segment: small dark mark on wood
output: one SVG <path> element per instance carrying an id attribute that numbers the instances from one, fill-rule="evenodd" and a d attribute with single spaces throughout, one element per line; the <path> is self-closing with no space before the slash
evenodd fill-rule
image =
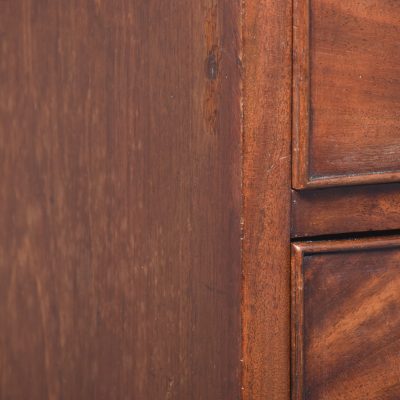
<path id="1" fill-rule="evenodd" d="M 207 78 L 211 80 L 215 80 L 217 78 L 218 72 L 218 64 L 216 55 L 214 53 L 210 53 L 207 58 L 206 60 L 205 67 L 205 71 Z"/>

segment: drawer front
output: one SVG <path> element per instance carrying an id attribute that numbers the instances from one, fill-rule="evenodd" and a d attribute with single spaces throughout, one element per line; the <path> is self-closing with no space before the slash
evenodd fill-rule
<path id="1" fill-rule="evenodd" d="M 400 2 L 391 0 L 370 0 L 350 1 L 328 0 L 294 0 L 294 60 L 293 127 L 293 185 L 296 190 L 303 188 L 400 181 Z"/>
<path id="2" fill-rule="evenodd" d="M 293 256 L 292 261 L 292 341 L 293 357 L 292 386 L 293 399 L 299 400 L 362 399 L 400 399 L 400 237 L 373 239 L 296 243 L 292 245 Z"/>

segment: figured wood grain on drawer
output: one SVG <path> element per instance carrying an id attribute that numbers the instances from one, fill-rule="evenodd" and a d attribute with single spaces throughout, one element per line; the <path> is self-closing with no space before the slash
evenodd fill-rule
<path id="1" fill-rule="evenodd" d="M 353 240 L 297 243 L 293 245 L 292 272 L 293 281 L 292 290 L 293 301 L 292 336 L 293 363 L 292 378 L 292 400 L 355 400 L 366 399 L 371 400 L 400 399 L 400 391 L 400 237 Z"/>

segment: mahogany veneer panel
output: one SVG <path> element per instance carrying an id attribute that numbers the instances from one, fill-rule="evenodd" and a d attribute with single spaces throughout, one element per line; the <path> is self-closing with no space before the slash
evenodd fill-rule
<path id="1" fill-rule="evenodd" d="M 400 184 L 371 185 L 303 191 L 292 191 L 291 237 L 301 237 L 343 233 L 354 232 L 362 232 L 384 230 L 395 230 L 400 229 Z"/>
<path id="2" fill-rule="evenodd" d="M 393 0 L 372 0 L 350 1 L 326 0 L 294 0 L 294 76 L 293 141 L 293 186 L 298 189 L 309 187 L 400 181 L 400 2 Z"/>
<path id="3" fill-rule="evenodd" d="M 139 400 L 238 399 L 240 395 L 241 330 L 240 326 L 241 248 L 240 63 L 240 2 L 228 0 L 168 0 L 9 0 L 0 2 L 0 318 L 0 400 Z"/>
<path id="4" fill-rule="evenodd" d="M 376 399 L 400 399 L 400 237 L 365 240 L 352 240 L 332 242 L 310 242 L 293 244 L 292 272 L 293 286 L 292 328 L 293 370 L 293 399 L 299 400 Z"/>

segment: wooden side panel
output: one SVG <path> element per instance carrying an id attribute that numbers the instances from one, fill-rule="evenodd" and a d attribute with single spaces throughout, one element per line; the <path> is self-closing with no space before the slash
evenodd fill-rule
<path id="1" fill-rule="evenodd" d="M 400 184 L 393 184 L 358 186 L 350 188 L 330 188 L 318 190 L 292 191 L 292 219 L 291 232 L 292 238 L 354 232 L 394 230 L 400 229 Z"/>
<path id="2" fill-rule="evenodd" d="M 294 29 L 294 109 L 293 184 L 296 189 L 315 187 L 400 181 L 400 149 L 399 140 L 400 120 L 400 2 L 391 0 L 365 0 L 354 2 L 346 2 L 335 0 L 295 0 Z"/>
<path id="3" fill-rule="evenodd" d="M 243 176 L 244 209 L 243 266 L 243 356 L 244 360 L 243 381 L 243 398 L 247 400 L 287 400 L 290 396 L 290 337 L 289 333 L 290 285 L 290 162 L 291 62 L 292 8 L 291 1 L 255 0 L 246 0 L 244 4 L 243 33 L 244 50 L 243 61 L 243 102 L 244 130 L 243 135 L 244 153 Z"/>
<path id="4" fill-rule="evenodd" d="M 299 243 L 293 245 L 293 317 L 292 321 L 293 349 L 293 400 L 368 399 L 400 399 L 400 237 L 353 241 L 333 242 Z"/>
<path id="5" fill-rule="evenodd" d="M 240 360 L 241 356 L 240 301 L 241 272 L 240 259 L 241 158 L 239 56 L 240 34 L 240 0 L 118 0 L 14 0 L 0 2 L 0 120 L 0 398 L 13 400 L 142 399 L 238 399 L 240 395 Z"/>

